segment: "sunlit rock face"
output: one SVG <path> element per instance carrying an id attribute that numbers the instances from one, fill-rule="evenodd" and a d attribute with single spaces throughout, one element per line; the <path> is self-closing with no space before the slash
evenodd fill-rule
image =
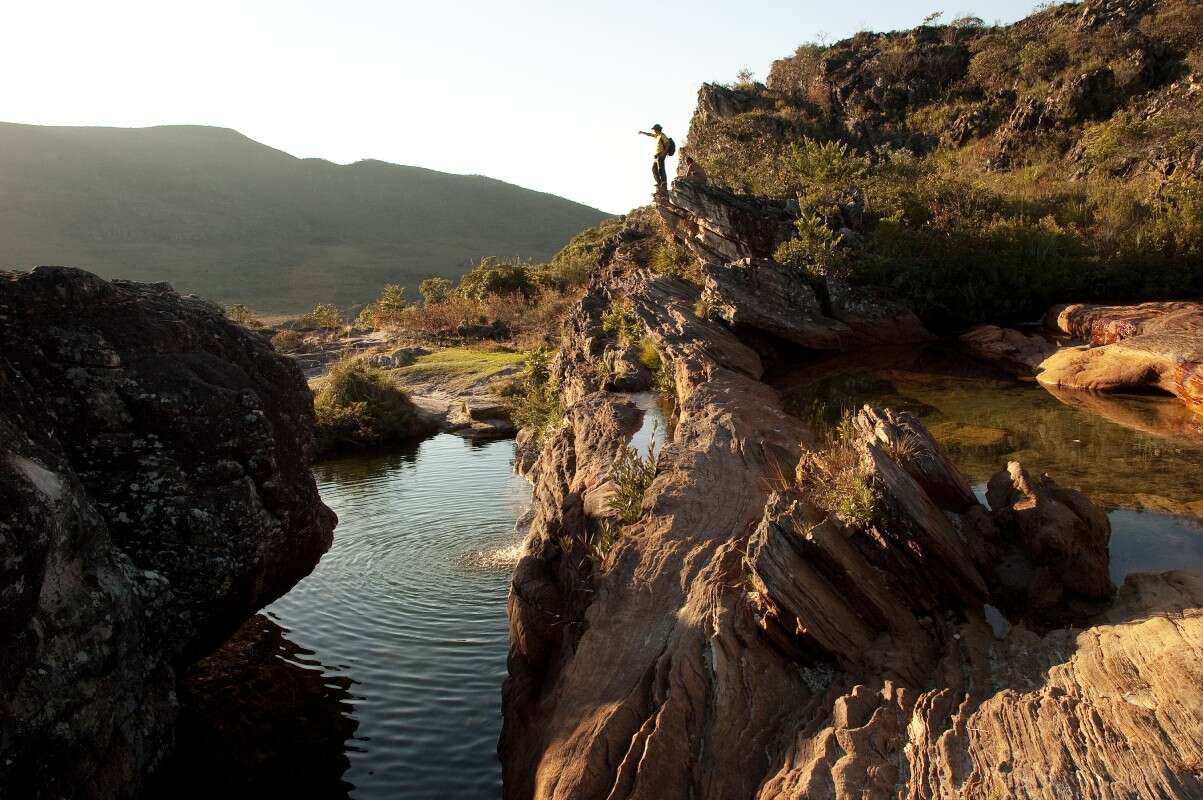
<path id="1" fill-rule="evenodd" d="M 1083 340 L 1086 344 L 1059 350 L 1040 364 L 1038 378 L 1042 383 L 1055 388 L 1112 391 L 1159 389 L 1177 396 L 1197 413 L 1203 413 L 1203 304 L 1188 302 L 1154 302 L 1125 306 L 1105 306 L 1082 304 L 1054 307 L 1045 318 L 1046 325 L 1061 333 Z"/>
<path id="2" fill-rule="evenodd" d="M 313 451 L 312 399 L 298 368 L 263 339 L 226 320 L 219 307 L 198 298 L 178 296 L 169 286 L 108 282 L 80 270 L 43 267 L 31 273 L 0 272 L 0 544 L 0 787 L 15 796 L 116 797 L 133 793 L 170 748 L 175 715 L 174 668 L 204 655 L 231 634 L 250 614 L 277 598 L 310 572 L 330 544 L 336 517 L 321 503 L 308 467 Z"/>

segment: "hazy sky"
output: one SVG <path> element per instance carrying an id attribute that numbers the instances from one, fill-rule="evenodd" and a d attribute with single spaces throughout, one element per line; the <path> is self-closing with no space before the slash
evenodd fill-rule
<path id="1" fill-rule="evenodd" d="M 321 157 L 344 163 L 368 157 L 453 172 L 483 174 L 619 212 L 648 201 L 651 189 L 649 140 L 635 133 L 658 121 L 682 144 L 700 82 L 730 81 L 744 65 L 763 78 L 771 61 L 824 33 L 834 40 L 867 28 L 879 30 L 913 27 L 929 12 L 943 9 L 950 18 L 970 11 L 990 21 L 1019 19 L 1033 9 L 1033 0 L 992 0 L 963 8 L 909 0 L 846 2 L 799 0 L 686 1 L 452 0 L 419 3 L 378 0 L 271 0 L 183 2 L 179 0 L 9 0 L 0 5 L 0 27 L 6 34 L 0 57 L 5 86 L 0 96 L 0 120 L 44 124 L 139 126 L 186 122 L 230 127 L 293 155 Z"/>

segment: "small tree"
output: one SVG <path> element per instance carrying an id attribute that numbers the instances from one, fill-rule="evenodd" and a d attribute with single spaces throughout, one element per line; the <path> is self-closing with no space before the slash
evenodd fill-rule
<path id="1" fill-rule="evenodd" d="M 263 323 L 258 319 L 253 311 L 249 306 L 240 303 L 236 303 L 225 307 L 224 311 L 227 318 L 234 322 L 249 328 L 259 328 L 263 327 Z"/>
<path id="2" fill-rule="evenodd" d="M 445 302 L 450 298 L 454 290 L 452 283 L 448 279 L 441 277 L 432 277 L 424 280 L 419 284 L 419 291 L 425 304 L 430 305 Z"/>
<path id="3" fill-rule="evenodd" d="M 944 15 L 942 11 L 937 11 L 929 14 L 923 19 L 922 25 L 926 27 L 937 25 Z"/>
<path id="4" fill-rule="evenodd" d="M 754 88 L 755 84 L 755 74 L 751 69 L 744 67 L 737 72 L 735 86 L 736 88 L 746 90 Z"/>
<path id="5" fill-rule="evenodd" d="M 397 324 L 406 306 L 403 287 L 396 284 L 388 284 L 383 287 L 380 297 L 374 303 L 374 313 L 378 325 Z"/>
<path id="6" fill-rule="evenodd" d="M 332 304 L 317 304 L 308 312 L 301 317 L 302 321 L 323 329 L 338 329 L 344 324 L 341 314 L 336 306 Z"/>
<path id="7" fill-rule="evenodd" d="M 491 294 L 501 296 L 519 294 L 528 297 L 534 294 L 536 287 L 531 277 L 529 267 L 518 260 L 504 260 L 493 257 L 485 257 L 473 269 L 462 276 L 459 285 L 459 293 L 467 299 L 480 300 Z"/>

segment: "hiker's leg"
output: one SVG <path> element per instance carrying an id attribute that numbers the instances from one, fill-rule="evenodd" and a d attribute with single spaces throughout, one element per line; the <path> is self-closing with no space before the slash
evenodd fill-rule
<path id="1" fill-rule="evenodd" d="M 658 158 L 654 158 L 652 164 L 652 172 L 654 180 L 655 185 L 659 188 L 660 182 L 659 162 Z"/>
<path id="2" fill-rule="evenodd" d="M 658 183 L 661 188 L 667 189 L 667 179 L 665 167 L 665 160 L 666 156 L 662 155 L 657 157 L 656 161 L 658 176 Z"/>

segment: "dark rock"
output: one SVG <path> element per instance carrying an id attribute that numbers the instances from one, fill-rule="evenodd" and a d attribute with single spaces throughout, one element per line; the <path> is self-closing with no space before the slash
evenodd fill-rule
<path id="1" fill-rule="evenodd" d="M 934 338 L 919 319 L 906 305 L 889 298 L 880 290 L 870 287 L 854 286 L 837 278 L 828 278 L 827 290 L 831 316 L 849 328 L 852 334 L 850 342 L 863 346 L 920 343 Z"/>
<path id="2" fill-rule="evenodd" d="M 769 258 L 778 246 L 792 237 L 794 215 L 786 202 L 735 194 L 716 186 L 693 181 L 676 181 L 671 191 L 656 197 L 658 211 L 666 224 L 700 259 L 724 263 L 744 258 Z"/>
<path id="3" fill-rule="evenodd" d="M 1056 344 L 1041 335 L 1035 334 L 1028 335 L 1016 330 L 990 325 L 979 325 L 959 338 L 976 356 L 1000 363 L 1007 368 L 1023 374 L 1034 374 L 1040 365 L 1056 348 Z"/>
<path id="4" fill-rule="evenodd" d="M 1077 76 L 1064 88 L 1057 103 L 1059 115 L 1062 120 L 1072 123 L 1107 118 L 1122 99 L 1118 93 L 1115 75 L 1109 67 L 1102 67 Z"/>
<path id="5" fill-rule="evenodd" d="M 745 259 L 725 266 L 705 261 L 702 265 L 704 284 L 702 299 L 712 314 L 732 325 L 756 329 L 804 347 L 820 350 L 835 350 L 848 346 L 854 338 L 852 330 L 845 324 L 824 315 L 813 289 L 797 272 L 767 259 Z"/>
<path id="6" fill-rule="evenodd" d="M 169 747 L 174 716 L 173 669 L 204 655 L 228 637 L 249 615 L 278 597 L 309 573 L 330 544 L 335 517 L 321 502 L 308 467 L 314 450 L 312 398 L 297 366 L 202 299 L 177 296 L 168 286 L 105 281 L 81 270 L 42 267 L 32 273 L 0 273 L 0 382 L 5 400 L 0 417 L 0 534 L 17 544 L 18 558 L 5 561 L 0 630 L 0 785 L 17 796 L 117 797 L 132 793 Z"/>
<path id="7" fill-rule="evenodd" d="M 422 347 L 408 347 L 396 349 L 388 353 L 378 353 L 368 357 L 368 363 L 372 366 L 384 369 L 400 368 L 414 363 L 417 358 L 424 355 L 428 355 L 431 351 Z"/>
<path id="8" fill-rule="evenodd" d="M 455 330 L 455 335 L 461 339 L 500 341 L 510 338 L 511 332 L 508 325 L 503 320 L 494 320 L 487 323 L 461 323 Z"/>

